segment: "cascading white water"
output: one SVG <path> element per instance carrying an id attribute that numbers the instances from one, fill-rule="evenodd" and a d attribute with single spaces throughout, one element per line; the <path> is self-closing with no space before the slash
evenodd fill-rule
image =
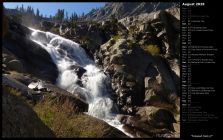
<path id="1" fill-rule="evenodd" d="M 96 66 L 94 62 L 88 57 L 83 48 L 82 48 L 76 43 L 72 41 L 51 33 L 49 32 L 45 32 L 29 28 L 33 31 L 30 39 L 37 43 L 49 53 L 54 62 L 58 66 L 59 75 L 57 79 L 57 85 L 62 88 L 72 93 L 77 92 L 84 96 L 89 105 L 89 108 L 87 114 L 96 117 L 105 121 L 112 126 L 113 126 L 120 130 L 132 138 L 132 135 L 127 133 L 122 129 L 122 125 L 119 121 L 115 119 L 116 114 L 118 111 L 115 103 L 111 100 L 110 95 L 109 87 L 110 83 L 110 78 L 105 75 L 103 71 Z M 75 68 L 83 69 L 87 70 L 80 76 L 78 76 L 77 71 L 75 71 Z M 80 81 L 83 83 L 80 85 Z"/>

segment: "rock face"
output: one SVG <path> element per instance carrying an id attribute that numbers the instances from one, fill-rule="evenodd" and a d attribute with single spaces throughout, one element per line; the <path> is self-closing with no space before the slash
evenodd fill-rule
<path id="1" fill-rule="evenodd" d="M 164 3 L 146 2 L 119 2 L 121 3 L 115 2 L 109 2 L 111 3 L 106 3 L 105 6 L 99 9 L 94 9 L 87 14 L 84 18 L 86 20 L 93 20 L 97 21 L 101 20 L 105 20 L 113 16 L 119 19 L 129 16 L 140 15 L 138 14 L 153 12 L 151 11 L 163 10 L 177 5 L 177 3 Z"/>
<path id="2" fill-rule="evenodd" d="M 140 47 L 136 47 L 130 48 L 127 43 L 127 39 L 119 39 L 114 45 L 110 46 L 110 40 L 107 44 L 102 45 L 99 53 L 99 59 L 104 61 L 102 63 L 106 73 L 108 73 L 112 79 L 112 87 L 118 96 L 117 98 L 117 102 L 123 112 L 127 112 L 131 115 L 134 111 L 134 106 L 137 106 L 142 105 L 144 97 L 143 90 L 144 92 L 144 86 L 143 79 L 145 75 L 145 72 L 149 64 L 152 60 L 151 56 L 147 55 Z"/>
<path id="3" fill-rule="evenodd" d="M 55 137 L 55 136 L 51 130 L 40 120 L 36 114 L 31 108 L 30 106 L 26 104 L 23 100 L 16 96 L 10 93 L 9 92 L 9 91 L 4 88 L 3 87 L 2 102 L 2 137 L 6 138 L 15 137 Z"/>
<path id="4" fill-rule="evenodd" d="M 3 28 L 2 33 L 2 37 L 3 37 L 7 34 L 8 30 L 8 18 L 5 16 L 3 16 L 3 19 L 2 30 Z"/>
<path id="5" fill-rule="evenodd" d="M 53 82 L 54 83 L 57 77 L 58 73 L 56 65 L 53 62 L 49 54 L 38 44 L 34 42 L 29 39 L 29 36 L 31 32 L 29 29 L 15 22 L 12 21 L 14 20 L 9 20 L 9 31 L 7 35 L 5 37 L 3 41 L 3 63 L 5 63 L 7 69 L 14 70 L 21 72 L 26 72 L 31 73 L 42 79 L 49 81 Z"/>
<path id="6" fill-rule="evenodd" d="M 116 94 L 115 98 L 120 109 L 125 115 L 119 118 L 122 123 L 125 124 L 125 130 L 137 137 L 179 137 L 179 128 L 178 130 L 179 122 L 180 106 L 179 102 L 180 98 L 179 95 L 180 91 L 179 87 L 180 81 L 179 54 L 179 41 L 180 37 L 179 32 L 180 27 L 179 16 L 179 9 L 175 8 L 171 8 L 166 10 L 143 14 L 136 16 L 129 17 L 119 20 L 118 24 L 122 24 L 127 28 L 127 32 L 120 31 L 108 41 L 105 44 L 101 45 L 99 51 L 94 54 L 94 57 L 97 63 L 103 67 L 105 72 L 112 78 L 112 88 Z M 153 51 L 158 48 L 159 51 L 155 53 Z M 154 49 L 149 49 L 151 45 Z"/>
<path id="7" fill-rule="evenodd" d="M 134 28 L 135 28 L 135 31 L 141 31 L 150 33 L 154 34 L 157 38 L 161 40 L 162 47 L 166 57 L 177 57 L 179 60 L 180 36 L 180 9 L 176 7 L 175 7 L 164 10 L 161 10 L 149 13 L 141 14 L 137 16 L 132 16 L 124 18 L 119 20 L 123 25 L 129 29 Z"/>
<path id="8" fill-rule="evenodd" d="M 134 137 L 141 138 L 149 138 L 154 137 L 158 138 L 163 137 L 167 137 L 164 135 L 168 135 L 168 137 L 179 137 L 179 129 L 176 130 L 178 134 L 177 134 L 174 132 L 176 128 L 177 128 L 179 124 L 175 123 L 176 122 L 172 113 L 169 111 L 165 109 L 160 108 L 151 106 L 145 106 L 147 107 L 142 107 L 137 111 L 137 115 L 133 116 L 123 115 L 118 116 L 117 119 L 121 121 L 124 125 L 125 124 L 123 128 L 128 132 L 132 134 Z"/>
<path id="9" fill-rule="evenodd" d="M 150 124 L 150 122 L 153 123 L 154 127 L 159 128 L 166 128 L 173 129 L 172 127 L 172 123 L 175 123 L 175 121 L 174 117 L 171 112 L 165 109 L 160 108 L 152 106 L 146 106 L 148 107 L 143 107 L 138 109 L 137 115 L 138 113 L 141 118 L 142 116 L 142 119 L 148 121 Z"/>
<path id="10" fill-rule="evenodd" d="M 170 108 L 175 108 L 175 101 L 177 100 L 179 91 L 179 64 L 178 57 L 179 53 L 174 49 L 170 52 L 165 44 L 167 38 L 173 38 L 170 42 L 166 42 L 169 46 L 179 47 L 178 45 L 174 46 L 171 42 L 176 42 L 179 38 L 174 38 L 172 33 L 176 33 L 172 30 L 177 30 L 179 22 L 176 18 L 166 11 L 157 11 L 159 12 L 150 13 L 147 20 L 141 17 L 146 15 L 133 16 L 130 22 L 127 18 L 119 21 L 128 28 L 128 35 L 120 31 L 116 36 L 111 38 L 107 43 L 101 45 L 100 50 L 95 55 L 95 60 L 104 68 L 105 72 L 109 74 L 112 79 L 112 87 L 117 95 L 117 103 L 122 111 L 129 114 L 134 114 L 137 106 L 148 105 Z M 152 55 L 151 50 L 147 50 L 144 46 L 148 46 L 148 44 L 156 44 L 162 51 L 155 56 Z M 131 32 L 131 28 L 134 24 L 135 28 L 139 27 L 139 30 Z M 176 28 L 172 27 L 173 25 L 167 21 L 172 19 L 176 20 L 172 23 L 175 24 Z M 156 34 L 164 31 L 167 32 L 162 37 Z M 140 28 L 144 21 L 147 27 L 140 29 Z"/>

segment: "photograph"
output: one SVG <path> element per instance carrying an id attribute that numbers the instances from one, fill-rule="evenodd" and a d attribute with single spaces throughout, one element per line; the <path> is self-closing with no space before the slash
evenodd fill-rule
<path id="1" fill-rule="evenodd" d="M 214 18 L 208 10 L 209 2 L 189 3 L 173 1 L 165 2 L 158 1 L 144 2 L 8 2 L 4 1 L 2 7 L 2 138 L 128 138 L 200 138 L 216 136 L 214 126 L 218 120 L 218 113 L 210 109 L 220 102 L 209 103 L 218 98 L 217 87 L 215 81 L 217 73 L 212 71 L 217 69 L 218 49 L 213 43 L 215 43 L 214 37 L 216 28 L 214 28 Z"/>

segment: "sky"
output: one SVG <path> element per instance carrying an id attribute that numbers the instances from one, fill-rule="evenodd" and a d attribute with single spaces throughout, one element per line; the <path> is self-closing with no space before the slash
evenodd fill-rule
<path id="1" fill-rule="evenodd" d="M 5 8 L 15 9 L 17 5 L 18 6 L 21 7 L 23 4 L 24 8 L 27 8 L 27 6 L 30 6 L 34 8 L 36 14 L 36 9 L 38 8 L 40 12 L 41 15 L 42 13 L 45 18 L 45 14 L 48 18 L 51 15 L 55 15 L 57 11 L 57 9 L 64 9 L 66 14 L 67 11 L 68 13 L 69 18 L 73 12 L 75 12 L 79 15 L 80 15 L 84 12 L 85 14 L 89 12 L 90 11 L 94 8 L 98 8 L 103 6 L 106 4 L 103 2 L 4 2 L 3 4 Z"/>

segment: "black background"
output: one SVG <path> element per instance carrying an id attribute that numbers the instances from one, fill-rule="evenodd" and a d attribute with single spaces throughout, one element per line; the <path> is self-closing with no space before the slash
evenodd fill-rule
<path id="1" fill-rule="evenodd" d="M 223 98 L 221 98 L 221 94 L 223 94 L 221 88 L 223 88 L 222 72 L 221 63 L 223 60 L 221 56 L 223 44 L 223 36 L 221 33 L 220 28 L 223 24 L 220 26 L 216 26 L 223 18 L 222 14 L 223 8 L 221 6 L 221 2 L 217 3 L 217 1 L 211 0 L 209 2 L 200 0 L 201 1 L 194 0 L 190 2 L 205 2 L 205 7 L 202 7 L 202 10 L 198 8 L 193 10 L 193 14 L 198 13 L 207 13 L 210 17 L 209 22 L 205 22 L 210 25 L 214 30 L 213 34 L 204 34 L 202 31 L 202 34 L 196 33 L 192 34 L 193 41 L 192 42 L 193 45 L 202 45 L 202 44 L 206 45 L 208 44 L 217 46 L 218 50 L 216 61 L 217 63 L 214 65 L 212 64 L 192 66 L 192 78 L 193 82 L 199 83 L 202 85 L 210 86 L 214 86 L 216 90 L 215 96 L 209 96 L 203 97 L 199 96 L 196 100 L 200 101 L 203 108 L 210 113 L 215 113 L 219 119 L 201 123 L 183 123 L 181 120 L 181 134 L 180 139 L 192 139 L 191 134 L 199 135 L 200 134 L 209 135 L 213 135 L 213 139 L 221 136 L 220 130 L 222 122 L 220 121 L 222 115 L 223 109 Z M 150 0 L 156 3 L 161 1 L 166 2 L 180 2 L 177 0 Z M 79 1 L 81 0 L 76 0 L 77 2 L 86 2 L 91 0 L 87 0 Z M 184 1 L 189 3 L 189 0 L 181 0 L 181 5 Z M 74 0 L 64 0 L 67 2 L 75 2 Z M 95 2 L 101 0 L 93 0 L 91 2 Z M 123 0 L 119 2 L 130 2 Z M 34 0 L 32 1 L 42 2 L 38 0 Z M 141 2 L 139 1 L 133 0 L 133 2 Z M 52 1 L 48 0 L 50 2 L 54 2 L 59 0 Z M 107 1 L 109 0 L 102 0 L 102 2 Z M 20 1 L 18 0 L 10 0 L 13 1 Z M 6 0 L 2 2 L 8 2 Z M 45 3 L 46 1 L 41 0 Z"/>
<path id="2" fill-rule="evenodd" d="M 216 55 L 216 64 L 204 64 L 192 65 L 191 70 L 191 76 L 192 86 L 196 86 L 192 84 L 195 83 L 199 86 L 211 86 L 215 87 L 216 93 L 212 95 L 203 96 L 192 96 L 192 105 L 194 101 L 198 101 L 200 106 L 202 107 L 204 111 L 215 114 L 219 118 L 215 120 L 209 120 L 208 122 L 190 123 L 186 123 L 181 121 L 181 139 L 192 139 L 191 135 L 214 135 L 210 138 L 216 138 L 220 136 L 219 129 L 221 125 L 220 118 L 222 114 L 223 99 L 219 96 L 222 94 L 221 89 L 223 86 L 221 79 L 222 68 L 221 67 L 221 61 L 223 61 L 220 57 L 222 49 L 222 44 L 218 44 L 219 39 L 218 38 L 220 30 L 217 26 L 218 20 L 217 9 L 217 3 L 212 2 L 207 2 L 203 1 L 205 2 L 205 7 L 196 8 L 198 7 L 192 8 L 192 14 L 199 14 L 203 15 L 206 14 L 210 16 L 208 21 L 205 23 L 210 27 L 214 29 L 214 33 L 206 32 L 208 33 L 200 32 L 192 33 L 192 45 L 210 45 L 217 46 L 218 51 Z M 201 1 L 192 1 L 195 2 L 203 2 Z"/>

